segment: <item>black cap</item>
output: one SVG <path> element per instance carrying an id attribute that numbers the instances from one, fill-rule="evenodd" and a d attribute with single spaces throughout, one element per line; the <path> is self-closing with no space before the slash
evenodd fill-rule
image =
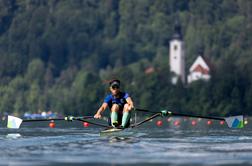
<path id="1" fill-rule="evenodd" d="M 120 86 L 120 80 L 115 79 L 115 80 L 110 81 L 109 83 L 110 87 L 115 86 L 121 87 Z"/>

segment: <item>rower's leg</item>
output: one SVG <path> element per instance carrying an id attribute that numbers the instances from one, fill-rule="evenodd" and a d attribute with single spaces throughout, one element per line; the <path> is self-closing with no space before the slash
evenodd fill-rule
<path id="1" fill-rule="evenodd" d="M 130 105 L 126 104 L 125 103 L 123 111 L 122 122 L 121 126 L 124 128 L 126 127 L 129 122 L 130 118 L 130 114 L 131 116 L 130 111 L 131 111 L 129 106 Z"/>
<path id="2" fill-rule="evenodd" d="M 119 105 L 115 104 L 113 104 L 111 110 L 111 124 L 113 127 L 117 127 L 118 125 L 118 117 Z"/>

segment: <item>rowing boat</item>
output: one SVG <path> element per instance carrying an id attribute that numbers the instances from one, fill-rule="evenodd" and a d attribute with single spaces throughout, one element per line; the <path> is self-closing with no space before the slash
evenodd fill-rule
<path id="1" fill-rule="evenodd" d="M 121 138 L 130 137 L 132 137 L 134 134 L 134 137 L 136 133 L 134 132 L 133 131 L 131 127 L 127 128 L 124 128 L 126 129 L 120 128 L 110 128 L 100 131 L 100 136 L 116 137 L 120 138 L 121 141 Z"/>
<path id="2" fill-rule="evenodd" d="M 121 128 L 107 128 L 107 129 L 100 131 L 100 136 L 123 136 L 125 132 L 122 132 L 125 130 Z"/>
<path id="3" fill-rule="evenodd" d="M 99 133 L 104 133 L 105 134 L 106 133 L 119 132 L 125 129 L 119 128 L 109 128 L 104 130 L 103 130 Z"/>

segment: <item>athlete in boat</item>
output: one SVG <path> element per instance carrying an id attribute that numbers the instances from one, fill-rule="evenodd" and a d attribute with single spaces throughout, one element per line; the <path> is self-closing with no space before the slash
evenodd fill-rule
<path id="1" fill-rule="evenodd" d="M 129 126 L 130 122 L 131 110 L 133 110 L 134 106 L 133 102 L 131 98 L 128 93 L 120 91 L 120 80 L 113 80 L 109 82 L 109 88 L 111 92 L 111 93 L 106 96 L 103 103 L 94 116 L 94 118 L 101 118 L 101 115 L 103 111 L 105 111 L 107 107 L 109 107 L 111 112 L 110 115 L 110 117 L 109 124 L 113 126 L 114 127 L 119 127 L 126 128 Z"/>

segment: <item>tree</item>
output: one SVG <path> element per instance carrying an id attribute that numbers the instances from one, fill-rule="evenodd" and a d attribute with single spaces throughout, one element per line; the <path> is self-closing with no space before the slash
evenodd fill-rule
<path id="1" fill-rule="evenodd" d="M 44 65 L 43 61 L 42 61 L 39 59 L 34 59 L 28 66 L 27 72 L 25 77 L 27 81 L 31 83 L 35 83 L 39 85 L 40 86 L 42 86 L 44 83 L 45 68 Z"/>

